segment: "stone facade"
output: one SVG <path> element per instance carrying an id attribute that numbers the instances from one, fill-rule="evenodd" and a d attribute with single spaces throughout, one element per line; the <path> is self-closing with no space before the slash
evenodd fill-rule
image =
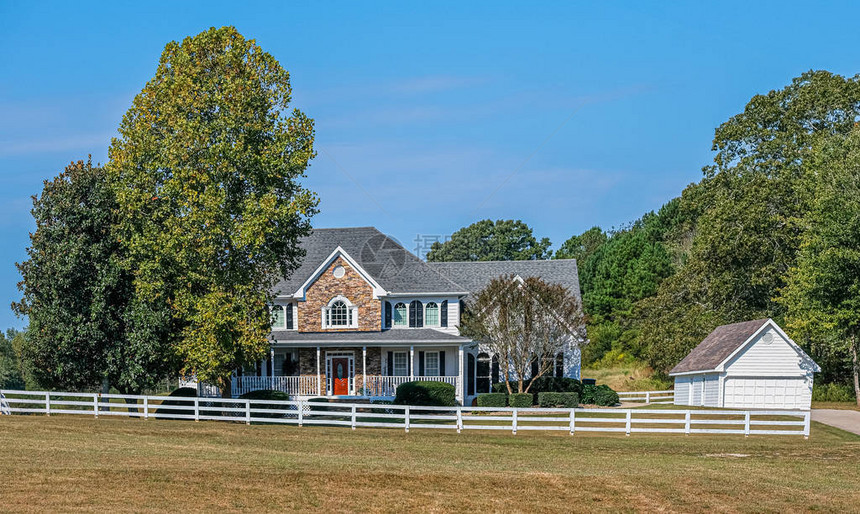
<path id="1" fill-rule="evenodd" d="M 306 300 L 298 302 L 298 332 L 307 332 L 377 331 L 381 330 L 382 305 L 380 299 L 373 299 L 373 287 L 358 274 L 342 257 L 338 257 L 308 288 L 306 292 Z M 358 328 L 335 328 L 323 329 L 321 318 L 322 308 L 328 305 L 331 300 L 338 295 L 345 297 L 358 309 Z M 343 266 L 345 272 L 343 276 L 339 278 L 335 277 L 333 270 L 338 266 Z"/>

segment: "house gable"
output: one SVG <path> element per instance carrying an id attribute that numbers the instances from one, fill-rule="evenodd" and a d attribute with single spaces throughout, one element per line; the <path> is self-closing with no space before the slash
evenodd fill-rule
<path id="1" fill-rule="evenodd" d="M 308 332 L 381 331 L 381 301 L 376 298 L 374 286 L 366 279 L 346 257 L 338 255 L 304 288 L 304 301 L 298 302 L 298 332 Z M 331 328 L 323 329 L 322 320 L 323 308 L 327 307 L 333 298 L 342 297 L 358 309 L 357 327 Z M 340 276 L 334 272 L 339 266 L 344 273 Z"/>
<path id="2" fill-rule="evenodd" d="M 725 372 L 729 375 L 748 376 L 800 376 L 809 374 L 820 370 L 816 363 L 771 320 L 770 320 L 743 345 L 720 365 L 718 369 Z"/>

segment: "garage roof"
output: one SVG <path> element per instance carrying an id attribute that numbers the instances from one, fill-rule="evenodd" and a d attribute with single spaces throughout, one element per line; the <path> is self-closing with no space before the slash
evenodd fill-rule
<path id="1" fill-rule="evenodd" d="M 670 371 L 670 375 L 700 371 L 712 371 L 749 340 L 762 326 L 771 320 L 768 319 L 755 320 L 719 326 L 715 329 L 677 365 Z"/>

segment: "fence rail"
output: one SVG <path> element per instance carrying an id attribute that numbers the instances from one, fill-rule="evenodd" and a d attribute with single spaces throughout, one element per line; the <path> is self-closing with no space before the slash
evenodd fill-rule
<path id="1" fill-rule="evenodd" d="M 682 410 L 522 408 L 502 407 L 436 407 L 392 405 L 376 403 L 329 403 L 297 400 L 293 401 L 200 398 L 8 390 L 4 392 L 11 414 L 115 416 L 148 419 L 170 419 L 226 421 L 253 423 L 274 423 L 303 426 L 310 425 L 399 428 L 408 431 L 412 429 L 445 429 L 460 432 L 464 430 L 501 430 L 516 433 L 523 430 L 583 432 L 706 434 L 773 435 L 810 436 L 810 411 L 750 410 Z"/>
<path id="2" fill-rule="evenodd" d="M 625 402 L 643 402 L 646 404 L 674 404 L 674 390 L 664 390 L 662 391 L 647 391 L 625 392 L 618 392 L 620 401 Z"/>

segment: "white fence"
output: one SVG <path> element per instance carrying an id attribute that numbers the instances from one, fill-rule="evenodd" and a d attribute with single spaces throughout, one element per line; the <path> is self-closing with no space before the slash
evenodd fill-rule
<path id="1" fill-rule="evenodd" d="M 586 432 L 700 434 L 778 435 L 809 436 L 810 411 L 678 410 L 621 409 L 566 409 L 491 407 L 436 407 L 389 405 L 366 403 L 338 403 L 234 399 L 219 399 L 53 392 L 5 391 L 7 401 L 13 414 L 116 416 L 142 418 L 229 421 L 249 423 L 267 423 L 361 427 L 383 427 L 406 429 L 446 429 L 458 432 L 465 430 L 502 430 L 514 433 L 524 430 Z"/>
<path id="2" fill-rule="evenodd" d="M 621 402 L 642 402 L 646 404 L 674 404 L 674 390 L 665 390 L 663 391 L 647 391 L 625 392 L 619 392 L 617 393 Z"/>

